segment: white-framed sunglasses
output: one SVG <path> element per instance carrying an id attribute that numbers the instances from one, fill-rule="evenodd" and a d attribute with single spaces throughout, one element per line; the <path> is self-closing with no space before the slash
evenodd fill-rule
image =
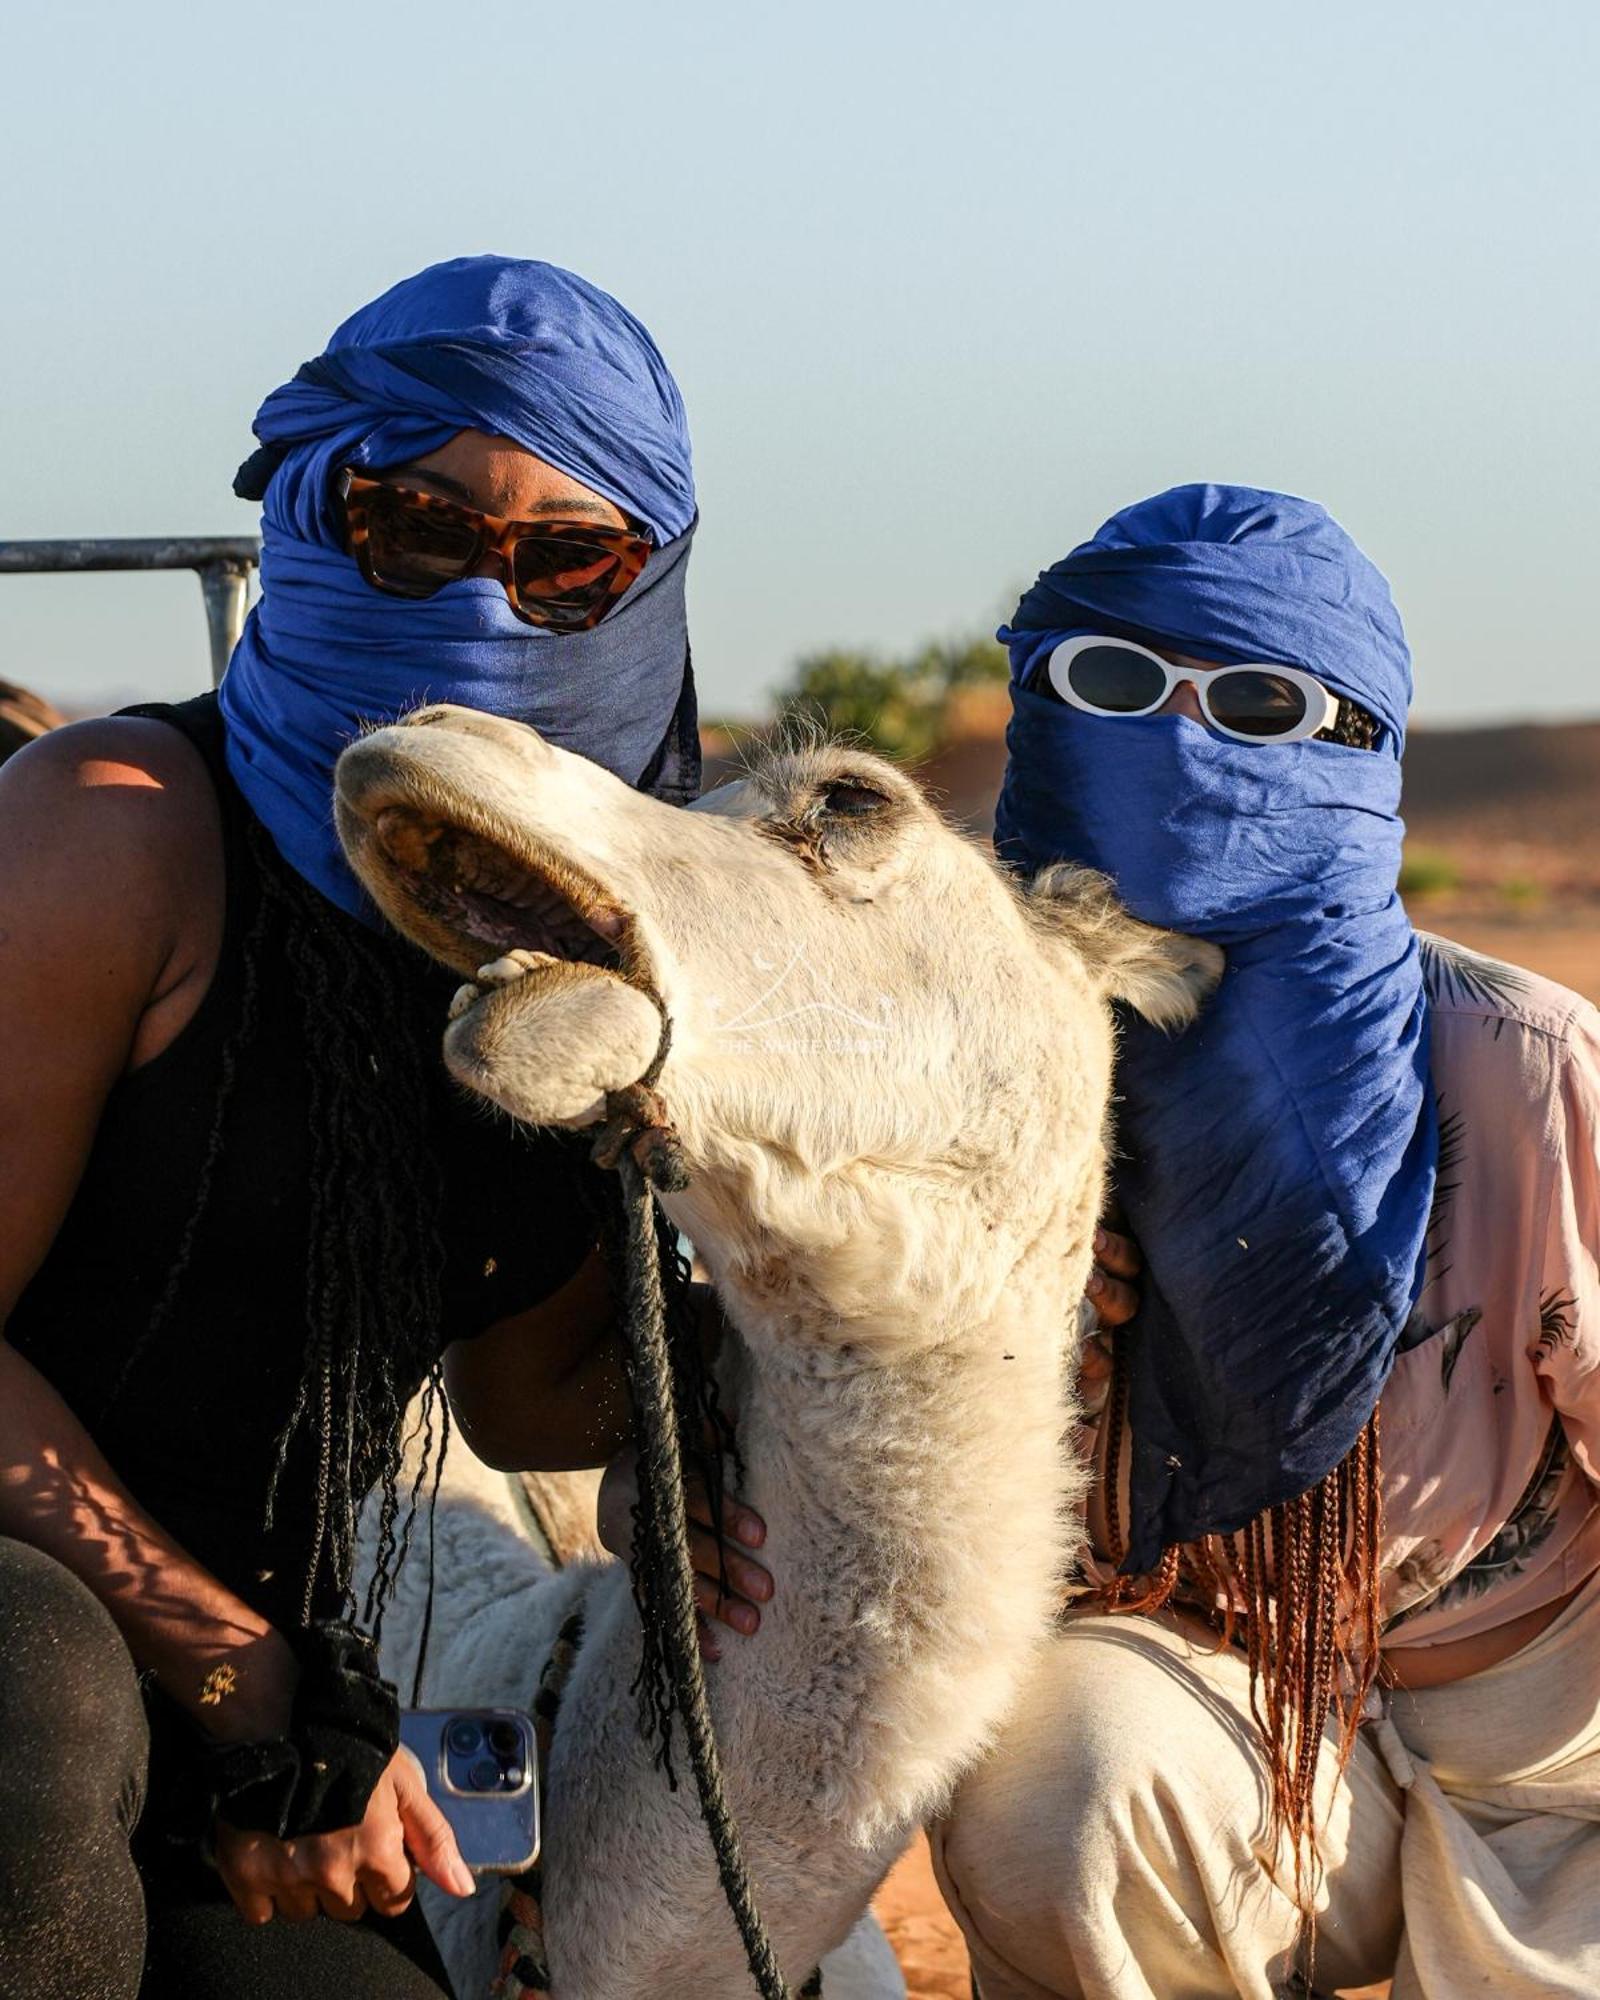
<path id="1" fill-rule="evenodd" d="M 1203 669 L 1176 666 L 1134 641 L 1087 633 L 1063 640 L 1047 658 L 1048 683 L 1061 700 L 1083 711 L 1101 716 L 1142 717 L 1160 709 L 1180 683 L 1193 684 L 1206 722 L 1220 734 L 1241 741 L 1286 743 L 1307 739 L 1333 726 L 1339 715 L 1340 700 L 1309 672 L 1279 664 L 1251 663 Z"/>

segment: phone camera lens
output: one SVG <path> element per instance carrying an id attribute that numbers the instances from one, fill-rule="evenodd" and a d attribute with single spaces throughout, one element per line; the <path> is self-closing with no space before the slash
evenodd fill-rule
<path id="1" fill-rule="evenodd" d="M 500 1765 L 491 1758 L 481 1758 L 472 1763 L 467 1774 L 468 1785 L 474 1790 L 483 1792 L 497 1790 L 500 1784 Z"/>
<path id="2" fill-rule="evenodd" d="M 482 1732 L 478 1723 L 466 1718 L 460 1718 L 450 1724 L 446 1738 L 448 1749 L 459 1756 L 469 1756 L 479 1749 L 482 1739 Z"/>
<path id="3" fill-rule="evenodd" d="M 520 1758 L 522 1747 L 522 1733 L 515 1723 L 502 1720 L 491 1723 L 487 1731 L 487 1738 L 490 1749 L 501 1759 Z"/>

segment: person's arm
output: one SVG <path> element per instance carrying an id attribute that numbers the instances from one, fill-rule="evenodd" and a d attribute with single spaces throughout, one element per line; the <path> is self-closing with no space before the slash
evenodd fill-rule
<path id="1" fill-rule="evenodd" d="M 47 737 L 6 764 L 0 785 L 0 1044 L 9 1056 L 0 1070 L 0 1324 L 44 1256 L 76 1190 L 107 1094 L 186 981 L 205 971 L 193 962 L 195 925 L 183 921 L 183 901 L 220 896 L 220 881 L 205 869 L 208 846 L 220 871 L 220 838 L 199 812 L 215 805 L 191 788 L 205 773 L 185 769 L 192 752 L 172 731 L 95 723 Z M 198 1715 L 207 1678 L 218 1665 L 231 1665 L 238 1692 L 202 1716 L 215 1733 L 248 1736 L 281 1728 L 294 1684 L 292 1653 L 267 1624 L 198 1565 L 135 1503 L 75 1415 L 28 1360 L 0 1340 L 0 1530 L 43 1549 L 76 1574 L 112 1613 L 135 1655 L 181 1706 Z"/>
<path id="2" fill-rule="evenodd" d="M 1529 1351 L 1546 1390 L 1560 1415 L 1576 1463 L 1591 1481 L 1600 1486 L 1600 1015 L 1587 1006 L 1570 1026 L 1559 1077 L 1560 1101 L 1556 1111 L 1557 1150 L 1552 1173 L 1552 1191 L 1541 1275 L 1538 1325 L 1529 1329 Z"/>
<path id="3" fill-rule="evenodd" d="M 489 1466 L 502 1471 L 568 1471 L 604 1466 L 630 1443 L 631 1430 L 612 1289 L 604 1259 L 595 1249 L 566 1283 L 536 1306 L 502 1320 L 475 1337 L 453 1342 L 443 1360 L 451 1411 L 470 1449 Z M 712 1360 L 725 1330 L 721 1310 L 709 1285 L 691 1286 L 705 1357 Z"/>
<path id="4" fill-rule="evenodd" d="M 293 1651 L 267 1620 L 235 1596 L 193 1558 L 131 1497 L 73 1412 L 31 1363 L 0 1340 L 0 1532 L 38 1547 L 72 1571 L 110 1611 L 139 1666 L 152 1670 L 163 1691 L 220 1740 L 246 1741 L 279 1734 L 287 1725 L 297 1674 Z"/>
<path id="5" fill-rule="evenodd" d="M 502 1320 L 473 1338 L 456 1341 L 445 1352 L 444 1371 L 451 1412 L 472 1452 L 495 1469 L 562 1471 L 604 1465 L 624 1446 L 630 1434 L 611 1288 L 603 1260 L 596 1250 L 587 1257 L 572 1278 L 540 1304 Z"/>
<path id="6" fill-rule="evenodd" d="M 627 1402 L 621 1371 L 611 1286 L 602 1258 L 593 1252 L 569 1282 L 540 1305 L 500 1322 L 478 1337 L 454 1343 L 446 1353 L 445 1370 L 452 1411 L 471 1450 L 498 1470 L 569 1470 L 606 1465 L 597 1523 L 602 1544 L 624 1560 L 630 1552 L 636 1489 Z M 723 1534 L 731 1544 L 719 1554 L 707 1495 L 694 1483 L 687 1492 L 697 1600 L 702 1616 L 702 1647 L 714 1659 L 719 1648 L 703 1622 L 712 1617 L 736 1632 L 753 1633 L 774 1586 L 769 1572 L 741 1550 L 759 1548 L 766 1535 L 761 1517 L 729 1495 L 723 1500 Z M 708 1357 L 721 1339 L 722 1316 L 709 1286 L 694 1287 Z M 720 1588 L 724 1561 L 730 1590 Z"/>
<path id="7" fill-rule="evenodd" d="M 250 1742 L 286 1734 L 299 1668 L 283 1636 L 186 1553 L 130 1496 L 69 1408 L 31 1364 L 0 1340 L 0 1531 L 43 1549 L 80 1577 L 116 1620 L 137 1663 L 153 1670 L 163 1689 L 218 1741 Z M 413 1897 L 412 1858 L 441 1889 L 469 1896 L 477 1887 L 413 1757 L 403 1748 L 389 1761 L 357 1826 L 288 1842 L 218 1822 L 214 1830 L 216 1865 L 239 1911 L 252 1924 L 280 1915 L 299 1921 L 321 1912 L 348 1922 L 370 1908 L 395 1916 Z"/>
<path id="8" fill-rule="evenodd" d="M 0 1124 L 0 1329 L 53 1241 L 83 1172 L 108 1092 L 124 1071 L 163 1045 L 211 971 L 192 917 L 208 895 L 221 907 L 221 846 L 208 779 L 188 745 L 158 724 L 98 723 L 61 731 L 18 754 L 0 772 Z M 31 1363 L 0 1337 L 0 1531 L 41 1548 L 78 1576 L 113 1616 L 137 1661 L 217 1739 L 247 1741 L 280 1733 L 288 1720 L 298 1668 L 286 1640 L 191 1557 L 134 1500 L 73 1412 Z M 420 1774 L 402 1756 L 383 1773 L 360 1827 L 291 1844 L 218 1826 L 218 1865 L 236 1903 L 253 1922 L 282 1913 L 356 1915 L 368 1904 L 397 1911 L 412 1895 L 407 1846 L 438 1884 L 465 1894 L 472 1887 L 442 1816 L 427 1798 Z"/>

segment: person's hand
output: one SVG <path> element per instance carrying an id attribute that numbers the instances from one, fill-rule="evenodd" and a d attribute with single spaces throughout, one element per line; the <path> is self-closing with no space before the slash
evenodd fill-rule
<path id="1" fill-rule="evenodd" d="M 1094 1265 L 1086 1287 L 1086 1293 L 1102 1330 L 1126 1324 L 1138 1310 L 1140 1297 L 1136 1282 L 1142 1268 L 1141 1253 L 1132 1238 L 1103 1226 L 1097 1229 L 1094 1240 Z"/>
<path id="2" fill-rule="evenodd" d="M 735 1632 L 750 1636 L 760 1627 L 759 1605 L 773 1597 L 773 1579 L 768 1571 L 740 1550 L 761 1547 L 767 1530 L 760 1514 L 725 1495 L 721 1514 L 726 1539 L 727 1592 L 723 1592 L 709 1501 L 701 1484 L 691 1479 L 686 1491 L 691 1553 L 695 1571 L 695 1590 L 702 1655 L 715 1661 L 721 1648 L 709 1622 L 714 1619 Z M 597 1527 L 601 1544 L 624 1561 L 632 1554 L 633 1510 L 638 1493 L 635 1454 L 630 1447 L 611 1461 L 602 1479 L 597 1506 Z"/>
<path id="3" fill-rule="evenodd" d="M 1084 1338 L 1079 1358 L 1078 1391 L 1080 1404 L 1086 1417 L 1098 1416 L 1111 1386 L 1112 1360 L 1109 1333 L 1132 1319 L 1139 1306 L 1138 1275 L 1143 1265 L 1137 1245 L 1126 1235 L 1103 1226 L 1096 1231 L 1094 1242 L 1094 1266 L 1086 1286 L 1086 1297 L 1096 1316 L 1096 1329 Z"/>
<path id="4" fill-rule="evenodd" d="M 412 1752 L 399 1748 L 378 1782 L 359 1826 L 281 1841 L 268 1833 L 235 1828 L 219 1820 L 215 1830 L 215 1862 L 239 1912 L 251 1924 L 264 1924 L 277 1915 L 299 1922 L 323 1914 L 341 1921 L 357 1921 L 369 1907 L 384 1917 L 398 1915 L 412 1902 L 416 1866 L 444 1891 L 462 1897 L 473 1895 L 478 1885 L 461 1857 L 448 1822 L 428 1794 L 422 1767 Z"/>

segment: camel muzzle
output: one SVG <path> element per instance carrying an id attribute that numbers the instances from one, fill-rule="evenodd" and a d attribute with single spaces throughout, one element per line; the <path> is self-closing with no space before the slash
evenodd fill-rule
<path id="1" fill-rule="evenodd" d="M 623 947 L 631 924 L 627 912 L 590 885 L 579 885 L 572 869 L 553 862 L 541 870 L 468 829 L 399 804 L 382 807 L 372 823 L 373 838 L 392 867 L 394 889 L 481 954 L 484 947 L 503 953 L 519 950 L 624 974 Z"/>
<path id="2" fill-rule="evenodd" d="M 340 756 L 335 775 L 335 818 L 341 840 L 358 877 L 391 922 L 432 956 L 466 974 L 512 953 L 608 972 L 639 986 L 652 985 L 631 910 L 597 878 L 582 852 L 569 852 L 561 806 L 554 807 L 553 830 L 528 824 L 519 805 L 532 781 L 547 783 L 572 761 L 529 730 L 466 711 L 436 709 L 361 737 Z"/>

